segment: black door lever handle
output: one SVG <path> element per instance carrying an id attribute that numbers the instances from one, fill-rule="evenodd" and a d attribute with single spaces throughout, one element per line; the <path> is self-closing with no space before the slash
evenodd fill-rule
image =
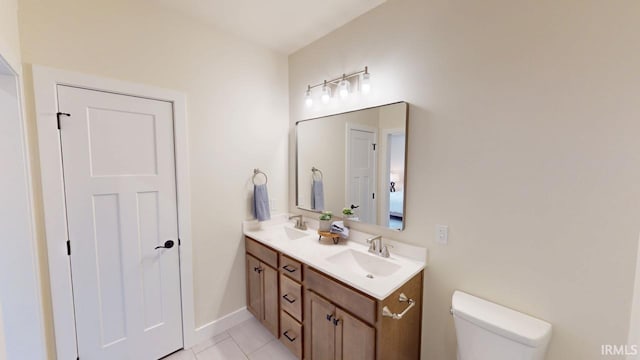
<path id="1" fill-rule="evenodd" d="M 164 245 L 157 246 L 155 247 L 156 251 L 158 249 L 164 248 L 169 249 L 173 247 L 175 243 L 174 242 L 173 240 L 167 240 L 164 244 Z"/>

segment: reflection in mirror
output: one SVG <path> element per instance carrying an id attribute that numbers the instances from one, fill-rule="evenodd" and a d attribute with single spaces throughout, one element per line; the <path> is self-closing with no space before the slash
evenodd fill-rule
<path id="1" fill-rule="evenodd" d="M 351 210 L 354 215 L 344 216 L 351 220 L 378 225 L 399 230 L 404 230 L 405 208 L 405 188 L 404 184 L 406 163 L 405 158 L 408 103 L 401 102 L 382 106 L 314 119 L 299 121 L 296 125 L 297 149 L 297 206 L 302 209 L 320 212 L 329 211 L 338 216 L 343 216 L 343 209 Z"/>

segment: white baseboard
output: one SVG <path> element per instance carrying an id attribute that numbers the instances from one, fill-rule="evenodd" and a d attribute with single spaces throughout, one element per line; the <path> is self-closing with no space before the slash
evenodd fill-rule
<path id="1" fill-rule="evenodd" d="M 247 310 L 246 306 L 235 311 L 220 318 L 195 329 L 194 344 L 185 344 L 185 348 L 191 347 L 207 340 L 249 319 L 254 316 Z"/>

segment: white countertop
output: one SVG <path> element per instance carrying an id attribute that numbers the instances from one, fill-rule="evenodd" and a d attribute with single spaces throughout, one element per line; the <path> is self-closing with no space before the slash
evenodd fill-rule
<path id="1" fill-rule="evenodd" d="M 427 249 L 397 242 L 384 237 L 384 244 L 394 245 L 390 250 L 391 256 L 387 258 L 380 258 L 376 255 L 368 253 L 368 246 L 364 240 L 372 235 L 351 230 L 349 240 L 342 240 L 336 245 L 328 238 L 318 242 L 317 221 L 305 218 L 310 225 L 309 230 L 304 231 L 306 236 L 293 240 L 285 236 L 278 236 L 279 228 L 286 227 L 293 228 L 293 220 L 289 222 L 287 214 L 272 216 L 272 220 L 260 223 L 253 220 L 243 222 L 243 234 L 281 252 L 357 289 L 370 296 L 379 300 L 383 300 L 426 267 Z M 353 250 L 366 255 L 363 259 L 370 260 L 374 263 L 379 260 L 398 265 L 399 269 L 389 275 L 376 275 L 371 278 L 367 277 L 364 273 L 333 263 L 327 259 L 346 250 Z"/>

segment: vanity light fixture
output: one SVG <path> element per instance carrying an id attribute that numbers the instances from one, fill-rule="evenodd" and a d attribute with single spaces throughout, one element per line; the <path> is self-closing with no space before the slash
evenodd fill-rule
<path id="1" fill-rule="evenodd" d="M 350 82 L 346 80 L 346 76 L 347 75 L 343 74 L 343 77 L 338 86 L 339 90 L 339 94 L 342 99 L 344 99 L 348 97 L 350 90 Z"/>
<path id="2" fill-rule="evenodd" d="M 311 95 L 311 90 L 310 86 L 309 86 L 306 92 L 305 99 L 305 103 L 307 107 L 311 107 L 313 104 L 313 99 Z"/>
<path id="3" fill-rule="evenodd" d="M 362 76 L 361 85 L 361 91 L 363 94 L 367 94 L 371 91 L 370 75 L 368 71 L 368 67 L 365 67 L 365 70 Z"/>
<path id="4" fill-rule="evenodd" d="M 331 89 L 328 85 L 327 81 L 325 79 L 322 89 L 322 93 L 321 98 L 323 103 L 327 104 L 330 101 L 331 97 Z M 308 86 L 308 90 L 309 89 L 312 87 Z"/>
<path id="5" fill-rule="evenodd" d="M 348 74 L 343 74 L 342 76 L 329 80 L 325 80 L 321 83 L 313 85 L 308 85 L 305 94 L 305 105 L 309 107 L 313 106 L 312 88 L 321 87 L 321 96 L 320 98 L 324 104 L 328 104 L 332 97 L 332 90 L 335 90 L 341 99 L 347 99 L 352 90 L 351 83 L 353 79 L 359 82 L 359 88 L 362 94 L 368 94 L 371 90 L 370 74 L 366 66 L 363 70 Z"/>

